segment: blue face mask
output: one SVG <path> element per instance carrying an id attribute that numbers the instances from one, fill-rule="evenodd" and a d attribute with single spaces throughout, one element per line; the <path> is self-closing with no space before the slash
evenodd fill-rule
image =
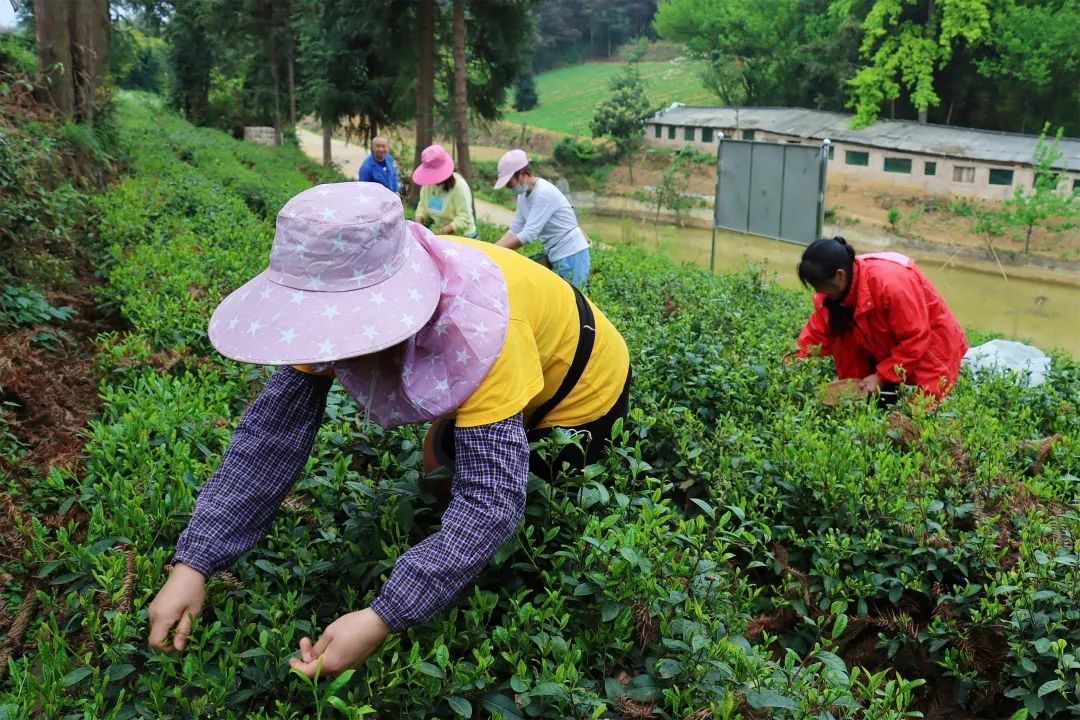
<path id="1" fill-rule="evenodd" d="M 524 183 L 519 182 L 512 189 L 515 195 L 520 196 L 525 195 L 528 189 Z"/>

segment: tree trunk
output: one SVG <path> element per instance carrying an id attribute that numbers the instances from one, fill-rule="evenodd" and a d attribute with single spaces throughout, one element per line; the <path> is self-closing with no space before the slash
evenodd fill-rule
<path id="1" fill-rule="evenodd" d="M 945 122 L 946 125 L 951 125 L 951 120 L 955 103 L 954 99 L 950 101 L 949 106 L 946 117 Z"/>
<path id="2" fill-rule="evenodd" d="M 289 47 L 288 68 L 288 91 L 289 113 L 289 123 L 290 127 L 295 128 L 296 124 L 296 102 L 295 87 L 294 60 L 293 53 L 294 47 L 291 42 Z"/>
<path id="3" fill-rule="evenodd" d="M 938 33 L 937 23 L 936 0 L 929 0 L 928 9 L 928 18 L 925 28 L 926 38 L 933 42 L 936 42 Z M 921 124 L 927 124 L 928 120 L 928 106 L 924 105 L 918 108 L 918 113 L 917 123 Z"/>
<path id="4" fill-rule="evenodd" d="M 89 124 L 93 124 L 95 94 L 106 68 L 106 60 L 108 52 L 110 23 L 109 18 L 108 0 L 81 0 L 70 5 L 69 16 L 71 41 L 72 79 L 74 88 L 76 113 L 79 120 Z"/>
<path id="5" fill-rule="evenodd" d="M 273 113 L 274 139 L 275 146 L 282 146 L 281 117 L 279 82 L 279 74 L 277 44 L 277 34 L 275 25 L 273 1 L 266 3 L 267 51 L 267 59 L 271 76 Z"/>
<path id="6" fill-rule="evenodd" d="M 288 34 L 287 51 L 287 78 L 288 120 L 290 128 L 295 132 L 296 122 L 296 104 L 295 81 L 295 34 L 292 23 L 291 2 L 285 2 L 283 14 L 286 20 L 286 26 Z"/>
<path id="7" fill-rule="evenodd" d="M 454 0 L 453 13 L 454 53 L 454 95 L 457 160 L 457 171 L 471 184 L 472 180 L 469 146 L 469 137 L 467 83 L 465 6 L 467 0 Z"/>
<path id="8" fill-rule="evenodd" d="M 48 82 L 38 86 L 39 100 L 51 105 L 63 115 L 70 116 L 75 109 L 75 91 L 73 75 L 69 13 L 74 14 L 75 8 L 66 0 L 34 0 L 35 30 L 39 71 Z"/>
<path id="9" fill-rule="evenodd" d="M 414 167 L 420 164 L 422 151 L 432 142 L 433 132 L 434 83 L 435 61 L 435 0 L 419 0 L 418 47 L 418 70 L 416 98 Z M 418 199 L 420 189 L 414 184 L 410 184 L 408 203 L 414 206 Z"/>
<path id="10" fill-rule="evenodd" d="M 323 165 L 329 167 L 332 162 L 331 146 L 332 134 L 332 126 L 330 122 L 324 120 L 322 126 L 322 147 Z"/>

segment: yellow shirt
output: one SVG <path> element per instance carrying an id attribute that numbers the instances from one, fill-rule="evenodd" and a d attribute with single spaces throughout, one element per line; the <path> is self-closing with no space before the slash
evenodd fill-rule
<path id="1" fill-rule="evenodd" d="M 534 410 L 555 394 L 572 362 L 579 335 L 579 320 L 574 294 L 569 284 L 550 270 L 511 250 L 475 240 L 442 235 L 442 239 L 473 246 L 488 255 L 499 267 L 506 281 L 509 310 L 508 328 L 501 353 L 478 388 L 459 408 L 456 414 L 456 425 L 463 427 L 472 427 L 500 421 L 523 411 L 526 423 Z M 590 302 L 595 320 L 596 332 L 592 354 L 583 374 L 572 391 L 538 426 L 574 427 L 599 419 L 613 406 L 624 386 L 629 369 L 629 353 L 623 337 L 597 307 Z"/>
<path id="2" fill-rule="evenodd" d="M 451 236 L 438 236 L 444 240 L 471 246 L 485 253 L 501 270 L 507 286 L 509 313 L 507 332 L 500 354 L 477 389 L 456 410 L 456 426 L 472 427 L 498 422 L 523 411 L 526 424 L 533 411 L 555 394 L 568 370 L 576 350 L 580 326 L 575 297 L 571 286 L 558 275 L 514 251 L 477 240 Z M 601 311 L 589 300 L 594 316 L 596 333 L 590 359 L 581 377 L 568 395 L 547 416 L 537 427 L 576 427 L 601 418 L 616 402 L 625 384 L 629 370 L 629 354 L 624 339 Z M 311 373 L 314 367 L 297 365 L 297 369 Z"/>

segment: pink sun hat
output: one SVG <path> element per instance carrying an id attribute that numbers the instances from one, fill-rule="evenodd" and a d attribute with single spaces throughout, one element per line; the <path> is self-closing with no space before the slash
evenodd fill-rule
<path id="1" fill-rule="evenodd" d="M 440 297 L 442 276 L 435 263 L 407 227 L 399 196 L 376 183 L 347 182 L 314 186 L 292 197 L 278 213 L 275 235 L 268 268 L 225 298 L 212 315 L 208 337 L 216 349 L 229 358 L 249 363 L 275 365 L 319 363 L 370 354 L 392 346 L 416 334 L 432 317 Z"/>
<path id="2" fill-rule="evenodd" d="M 497 166 L 498 178 L 493 188 L 500 189 L 506 186 L 513 175 L 529 165 L 529 161 L 525 151 L 518 149 L 512 149 L 503 155 L 500 159 Z"/>
<path id="3" fill-rule="evenodd" d="M 427 185 L 436 185 L 446 180 L 453 174 L 454 168 L 453 160 L 447 151 L 440 145 L 431 145 L 424 149 L 421 155 L 421 164 L 413 171 L 412 178 L 415 183 L 422 186 Z"/>

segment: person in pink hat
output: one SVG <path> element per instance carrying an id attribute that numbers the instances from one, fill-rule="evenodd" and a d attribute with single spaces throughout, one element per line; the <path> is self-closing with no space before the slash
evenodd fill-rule
<path id="1" fill-rule="evenodd" d="M 430 227 L 437 234 L 477 238 L 471 191 L 465 179 L 455 171 L 453 159 L 441 145 L 430 145 L 421 153 L 421 164 L 413 171 L 412 181 L 421 187 L 418 203 L 414 217 L 417 222 Z"/>
<path id="2" fill-rule="evenodd" d="M 259 542 L 271 526 L 279 504 L 304 471 L 334 381 L 340 382 L 371 420 L 386 427 L 437 421 L 429 443 L 453 470 L 451 498 L 438 531 L 399 557 L 379 593 L 363 608 L 342 615 L 325 628 L 315 643 L 304 637 L 289 664 L 307 675 L 333 675 L 361 664 L 389 634 L 426 621 L 447 606 L 515 532 L 524 512 L 529 470 L 548 477 L 568 464 L 580 468 L 599 459 L 617 420 L 627 415 L 630 367 L 626 342 L 599 309 L 564 281 L 514 251 L 461 237 L 437 237 L 421 225 L 405 221 L 399 197 L 376 183 L 350 182 L 315 186 L 294 197 L 279 211 L 269 267 L 222 300 L 209 322 L 209 340 L 221 354 L 241 362 L 279 366 L 241 420 L 216 471 L 201 489 L 189 524 L 178 539 L 171 574 L 148 608 L 150 645 L 166 652 L 184 650 L 204 602 L 206 577 L 226 567 Z M 579 433 L 582 441 L 545 460 L 529 447 L 557 427 Z"/>
<path id="3" fill-rule="evenodd" d="M 557 187 L 534 174 L 525 151 L 513 149 L 504 154 L 498 162 L 495 189 L 506 187 L 516 194 L 516 211 L 509 229 L 496 244 L 513 250 L 534 240 L 540 240 L 544 252 L 533 258 L 547 265 L 558 274 L 579 289 L 584 287 L 587 282 L 591 264 L 589 241 L 580 227 L 573 206 Z"/>

